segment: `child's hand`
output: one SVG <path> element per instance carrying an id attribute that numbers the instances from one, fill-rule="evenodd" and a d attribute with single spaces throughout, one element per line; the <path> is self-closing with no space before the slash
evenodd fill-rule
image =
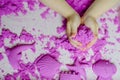
<path id="1" fill-rule="evenodd" d="M 74 13 L 67 18 L 67 29 L 66 30 L 68 38 L 75 36 L 77 34 L 77 30 L 79 26 L 81 23 L 81 19 L 78 13 Z"/>
<path id="2" fill-rule="evenodd" d="M 75 47 L 83 51 L 85 51 L 86 49 L 88 49 L 94 45 L 98 38 L 98 25 L 96 19 L 92 17 L 90 17 L 90 16 L 84 19 L 84 17 L 82 19 L 80 19 L 80 21 L 78 22 L 78 20 L 77 19 L 74 19 L 75 23 L 78 24 L 79 22 L 86 25 L 86 26 L 89 27 L 92 31 L 94 36 L 94 39 L 86 45 L 86 47 L 83 48 L 80 47 L 82 46 L 82 43 L 79 42 L 78 41 L 76 41 L 71 38 L 73 37 L 76 36 L 77 30 L 78 27 L 80 27 L 77 25 L 75 26 L 73 25 L 74 24 L 72 20 L 73 20 L 73 16 L 71 17 L 72 18 L 71 20 L 72 22 L 69 21 L 67 22 L 68 23 L 68 26 L 67 26 L 68 27 L 67 30 L 71 30 L 71 31 L 69 31 L 69 35 L 67 31 L 68 37 L 69 37 L 69 40 L 71 44 Z M 71 36 L 69 36 L 70 34 L 73 34 Z M 70 22 L 72 26 L 70 26 Z M 83 20 L 81 21 L 81 20 Z M 74 30 L 72 31 L 72 30 Z M 77 21 L 76 20 L 77 20 Z M 80 25 L 80 24 L 79 24 Z"/>
<path id="3" fill-rule="evenodd" d="M 75 13 L 73 14 L 67 18 L 67 30 L 66 28 L 67 35 L 71 44 L 75 47 L 79 48 L 79 47 L 83 45 L 79 42 L 72 39 L 72 37 L 75 37 L 77 33 L 77 30 L 79 26 L 81 23 L 81 16 L 80 18 L 79 14 Z"/>
<path id="4" fill-rule="evenodd" d="M 67 34 L 69 38 L 70 43 L 75 47 L 81 49 L 82 51 L 86 51 L 84 50 L 88 49 L 94 45 L 97 40 L 98 36 L 98 26 L 97 22 L 95 18 L 91 17 L 90 16 L 85 19 L 84 21 L 84 18 L 82 22 L 81 20 L 82 19 L 78 16 L 80 15 L 72 15 L 69 19 L 68 17 L 67 28 Z M 76 36 L 77 32 L 77 29 L 81 23 L 83 24 L 83 23 L 91 29 L 93 33 L 94 37 L 94 39 L 85 46 L 87 47 L 81 48 L 82 44 L 82 43 L 79 42 L 72 39 L 72 37 Z"/>
<path id="5" fill-rule="evenodd" d="M 94 39 L 86 45 L 87 46 L 81 49 L 80 47 L 80 50 L 84 51 L 92 47 L 96 42 L 98 38 L 98 37 L 94 35 Z"/>
<path id="6" fill-rule="evenodd" d="M 90 17 L 88 17 L 85 19 L 84 24 L 92 30 L 94 37 L 94 39 L 90 42 L 89 42 L 85 48 L 82 50 L 85 50 L 91 47 L 93 46 L 91 45 L 94 45 L 97 40 L 98 36 L 98 24 L 95 18 L 88 16 Z"/>

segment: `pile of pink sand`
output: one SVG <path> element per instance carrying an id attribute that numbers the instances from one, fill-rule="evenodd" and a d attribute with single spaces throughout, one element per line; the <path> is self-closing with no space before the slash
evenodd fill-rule
<path id="1" fill-rule="evenodd" d="M 88 52 L 87 50 L 83 52 L 76 48 L 72 46 L 68 40 L 67 35 L 65 34 L 61 37 L 59 38 L 55 36 L 50 37 L 49 35 L 40 34 L 39 39 L 42 43 L 42 39 L 47 37 L 49 40 L 44 48 L 44 50 L 48 50 L 50 54 L 51 53 L 54 53 L 51 55 L 55 55 L 56 59 L 59 55 L 58 49 L 61 48 L 62 48 L 70 52 L 70 54 L 72 53 L 75 55 L 72 57 L 78 58 L 78 55 L 81 56 L 84 54 L 87 54 Z M 41 9 L 44 5 L 40 3 L 36 0 L 0 0 L 0 19 L 2 15 L 8 15 L 12 13 L 17 14 L 18 16 L 18 12 L 21 12 L 26 15 L 27 11 L 24 7 L 24 4 L 22 3 L 26 2 L 27 3 L 30 10 L 34 11 L 34 6 L 40 4 L 39 5 Z M 0 47 L 4 47 L 6 50 L 6 46 L 4 46 L 4 42 L 5 38 L 9 38 L 11 43 L 18 39 L 23 40 L 26 42 L 31 41 L 31 40 L 34 41 L 33 35 L 26 31 L 27 30 L 22 30 L 21 35 L 19 36 L 16 34 L 7 29 L 5 29 L 3 28 L 1 32 L 0 39 Z M 9 74 L 5 76 L 5 80 L 15 80 L 19 75 L 21 79 L 28 80 L 30 79 L 28 74 L 30 74 L 38 79 L 38 75 L 34 73 L 35 71 L 35 67 L 32 63 L 30 64 L 20 63 L 22 64 L 19 64 L 21 68 L 17 73 L 15 71 L 13 74 Z M 100 40 L 99 38 L 96 43 L 91 47 L 93 50 L 95 54 L 90 60 L 92 60 L 94 59 L 95 61 L 101 58 L 101 54 L 100 51 L 107 43 L 106 38 L 110 37 L 108 36 L 107 25 L 105 25 L 101 27 L 105 28 L 104 29 L 104 31 L 99 30 L 99 33 L 104 34 L 104 38 L 103 36 Z M 92 0 L 66 0 L 68 3 L 69 4 L 82 16 L 86 10 L 91 4 L 94 1 Z M 90 42 L 93 38 L 93 35 L 90 29 L 85 26 L 80 26 L 78 30 L 78 34 L 77 35 L 74 39 L 79 41 L 83 43 L 85 45 Z M 66 28 L 66 23 L 64 20 L 63 25 L 63 26 L 57 28 L 57 32 L 60 33 L 64 32 Z M 119 23 L 118 18 L 117 16 L 114 21 L 115 24 L 117 24 Z M 56 47 L 50 47 L 50 42 L 54 42 L 55 46 Z M 83 59 L 79 62 L 87 62 L 87 61 Z M 0 55 L 0 59 L 4 58 L 2 57 L 4 56 Z M 42 15 L 46 14 L 47 13 L 43 13 Z M 102 21 L 104 22 L 104 18 Z M 15 55 L 14 57 L 16 57 Z"/>

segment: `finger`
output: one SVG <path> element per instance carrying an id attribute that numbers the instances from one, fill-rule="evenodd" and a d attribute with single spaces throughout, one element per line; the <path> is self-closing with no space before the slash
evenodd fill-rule
<path id="1" fill-rule="evenodd" d="M 72 33 L 71 37 L 75 37 L 77 33 L 77 30 L 79 25 L 74 25 L 70 28 L 73 29 L 71 31 L 71 35 Z"/>
<path id="2" fill-rule="evenodd" d="M 71 38 L 69 38 L 70 43 L 75 47 L 78 48 L 82 46 L 82 43 L 78 42 L 79 41 L 74 40 Z"/>
<path id="3" fill-rule="evenodd" d="M 72 37 L 76 36 L 77 32 L 77 30 L 81 22 L 81 19 L 79 15 L 77 18 L 76 16 L 73 20 L 73 24 L 71 26 L 72 31 L 71 29 L 71 31 L 72 35 L 70 36 L 74 36 Z"/>
<path id="4" fill-rule="evenodd" d="M 70 40 L 70 42 L 74 47 L 79 48 L 77 44 L 77 43 L 72 40 Z"/>
<path id="5" fill-rule="evenodd" d="M 96 42 L 98 38 L 96 35 L 94 35 L 94 39 L 85 46 L 87 47 L 81 48 L 79 49 L 82 51 L 84 51 L 92 47 Z"/>
<path id="6" fill-rule="evenodd" d="M 71 35 L 71 37 L 75 37 L 77 34 L 77 28 L 73 28 L 71 32 L 72 32 Z"/>
<path id="7" fill-rule="evenodd" d="M 68 20 L 67 25 L 67 27 L 66 32 L 68 37 L 70 37 L 71 33 L 71 31 L 70 22 Z"/>
<path id="8" fill-rule="evenodd" d="M 78 46 L 82 46 L 82 43 L 76 40 L 73 40 L 72 37 L 70 37 L 70 41 Z"/>
<path id="9" fill-rule="evenodd" d="M 97 36 L 95 35 L 94 34 L 94 39 L 89 43 L 87 44 L 86 49 L 90 48 L 91 47 L 95 44 L 97 40 Z"/>

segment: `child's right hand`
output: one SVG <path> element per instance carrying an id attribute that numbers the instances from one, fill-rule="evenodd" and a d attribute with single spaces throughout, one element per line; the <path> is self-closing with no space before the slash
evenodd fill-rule
<path id="1" fill-rule="evenodd" d="M 78 13 L 74 12 L 74 13 L 67 17 L 67 29 L 66 30 L 68 38 L 69 38 L 76 35 L 77 34 L 77 30 L 79 26 L 81 23 L 81 18 Z"/>
<path id="2" fill-rule="evenodd" d="M 79 47 L 83 45 L 79 42 L 72 39 L 72 37 L 75 37 L 77 33 L 77 30 L 79 26 L 81 23 L 81 18 L 78 13 L 74 12 L 76 13 L 74 13 L 67 18 L 67 30 L 66 28 L 67 35 L 71 44 L 75 47 L 79 48 Z"/>

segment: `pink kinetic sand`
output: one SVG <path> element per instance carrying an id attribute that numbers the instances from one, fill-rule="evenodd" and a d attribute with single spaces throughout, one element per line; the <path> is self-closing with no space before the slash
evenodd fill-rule
<path id="1" fill-rule="evenodd" d="M 9 74 L 7 74 L 4 79 L 5 80 L 16 80 L 15 77 Z"/>
<path id="2" fill-rule="evenodd" d="M 0 55 L 0 62 L 3 58 L 3 56 L 1 52 Z"/>
<path id="3" fill-rule="evenodd" d="M 31 80 L 29 76 L 29 74 L 22 73 L 20 76 L 20 80 Z"/>
<path id="4" fill-rule="evenodd" d="M 4 46 L 4 39 L 6 38 L 10 39 L 10 43 L 13 43 L 16 39 L 17 41 L 18 37 L 17 34 L 14 33 L 7 29 L 3 28 L 2 29 L 0 37 L 0 47 Z"/>
<path id="5" fill-rule="evenodd" d="M 98 77 L 98 80 L 112 80 L 112 76 L 116 73 L 117 69 L 116 69 L 115 65 L 106 60 L 98 60 L 97 62 L 93 64 L 92 69 L 93 67 L 93 70 Z"/>
<path id="6" fill-rule="evenodd" d="M 97 80 L 113 80 L 111 77 L 107 78 L 98 77 Z"/>
<path id="7" fill-rule="evenodd" d="M 36 0 L 1 0 L 0 3 L 0 13 L 1 11 L 0 16 L 5 15 L 7 15 L 13 13 L 18 14 L 18 12 L 22 12 L 22 13 L 26 14 L 27 10 L 24 8 L 24 4 L 22 3 L 26 2 L 28 4 L 28 8 L 31 10 L 33 10 L 35 5 L 38 1 Z"/>
<path id="8" fill-rule="evenodd" d="M 78 29 L 77 36 L 76 34 L 75 38 L 72 39 L 79 41 L 77 42 L 81 42 L 83 46 L 87 45 L 92 39 L 93 41 L 93 33 L 92 32 L 88 27 L 84 26 L 80 26 Z"/>
<path id="9" fill-rule="evenodd" d="M 73 65 L 67 65 L 68 69 L 73 71 L 77 72 L 80 78 L 78 79 L 82 79 L 83 77 L 83 80 L 87 80 L 86 75 L 85 68 L 89 66 L 89 64 L 85 63 L 81 63 L 76 59 Z"/>
<path id="10" fill-rule="evenodd" d="M 0 35 L 0 48 L 5 44 L 3 43 L 4 41 L 3 37 L 4 36 Z"/>
<path id="11" fill-rule="evenodd" d="M 93 2 L 93 0 L 65 0 L 69 3 L 67 4 L 71 4 L 69 5 L 73 8 L 82 16 L 84 13 Z"/>
<path id="12" fill-rule="evenodd" d="M 19 61 L 22 55 L 22 53 L 21 55 L 22 51 L 24 51 L 28 49 L 32 49 L 33 52 L 35 52 L 35 43 L 31 43 L 33 44 L 25 44 L 17 45 L 11 48 L 7 48 L 6 51 L 6 53 L 8 57 L 8 59 L 11 65 L 14 69 L 19 69 Z"/>
<path id="13" fill-rule="evenodd" d="M 59 37 L 53 36 L 51 37 L 48 35 L 43 34 L 38 37 L 41 42 L 44 43 L 44 39 L 49 38 L 50 41 L 47 42 L 45 48 L 44 46 L 43 50 L 47 50 L 50 55 L 46 55 L 40 56 L 33 62 L 35 63 L 28 64 L 20 63 L 21 56 L 22 51 L 29 49 L 35 50 L 34 44 L 18 45 L 12 48 L 5 48 L 8 59 L 10 63 L 14 69 L 18 69 L 18 72 L 14 73 L 13 75 L 9 74 L 5 76 L 5 80 L 16 80 L 17 77 L 20 77 L 20 79 L 25 80 L 30 80 L 29 74 L 30 74 L 36 78 L 37 80 L 41 80 L 37 74 L 35 72 L 35 66 L 36 66 L 42 78 L 46 78 L 50 80 L 52 80 L 55 74 L 58 73 L 59 73 L 59 69 L 61 64 L 53 57 L 51 56 L 55 56 L 57 59 L 59 55 L 60 55 L 58 49 L 61 48 L 66 50 L 71 54 L 75 54 L 71 57 L 74 59 L 81 57 L 83 57 L 82 59 L 78 59 L 73 65 L 67 65 L 67 66 L 70 71 L 62 73 L 60 73 L 60 80 L 66 80 L 66 78 L 70 80 L 80 80 L 83 76 L 85 80 L 87 79 L 86 76 L 85 68 L 91 66 L 92 64 L 92 60 L 97 61 L 94 65 L 93 63 L 93 70 L 98 76 L 98 80 L 110 80 L 112 79 L 112 75 L 115 74 L 116 70 L 115 66 L 111 63 L 107 61 L 103 60 L 98 60 L 102 58 L 100 50 L 107 44 L 108 44 L 107 39 L 109 38 L 108 31 L 108 27 L 106 21 L 106 19 L 102 19 L 101 22 L 102 23 L 103 23 L 102 27 L 99 31 L 100 34 L 104 35 L 103 37 L 97 40 L 97 42 L 90 48 L 93 50 L 94 54 L 88 62 L 85 57 L 88 52 L 87 50 L 85 51 L 84 52 L 72 46 L 69 42 L 66 34 L 58 38 Z M 34 7 L 35 5 L 39 5 L 40 9 L 41 9 L 46 6 L 41 3 L 38 3 L 38 0 L 0 0 L 0 25 L 1 23 L 1 17 L 4 15 L 14 14 L 18 15 L 19 12 L 25 14 L 27 13 L 27 11 L 24 7 L 24 3 L 27 3 L 30 10 L 34 11 L 35 8 Z M 36 41 L 31 33 L 29 33 L 25 30 L 23 29 L 19 37 L 17 34 L 13 33 L 8 29 L 5 29 L 0 27 L 0 29 L 2 29 L 0 37 L 0 48 L 2 47 L 6 47 L 4 46 L 4 42 L 5 38 L 9 38 L 11 44 L 16 40 L 21 39 L 19 40 L 23 40 L 26 42 L 32 41 Z M 92 3 L 95 0 L 66 0 L 70 6 L 74 9 L 82 16 L 87 9 Z M 74 39 L 78 41 L 83 43 L 85 45 L 90 42 L 93 38 L 93 36 L 91 30 L 87 28 L 88 27 L 82 25 L 82 26 L 79 27 L 77 36 Z M 64 19 L 62 27 L 58 27 L 56 31 L 60 34 L 66 30 L 66 22 Z M 113 21 L 115 25 L 119 24 L 118 26 L 118 30 L 115 32 L 120 32 L 120 26 L 119 19 L 120 15 L 115 17 L 114 21 Z M 49 9 L 50 10 L 48 7 L 40 16 L 44 19 L 45 19 L 49 13 Z M 54 42 L 55 46 L 53 47 L 49 46 L 52 45 L 49 43 Z M 4 58 L 1 55 L 0 54 L 0 59 Z M 111 10 L 110 12 L 114 13 L 112 12 L 115 12 Z M 119 42 L 119 39 L 116 40 Z M 118 12 L 120 13 L 120 9 Z M 103 66 L 105 67 L 101 67 L 101 65 Z"/>
<path id="14" fill-rule="evenodd" d="M 28 33 L 27 31 L 23 29 L 19 37 L 21 39 L 19 40 L 24 40 L 26 42 L 33 41 L 34 39 L 32 35 L 33 34 Z"/>
<path id="15" fill-rule="evenodd" d="M 47 14 L 49 14 L 49 9 L 50 11 L 49 7 L 48 9 L 44 11 L 44 12 L 40 14 L 43 19 L 46 19 L 47 18 Z"/>
<path id="16" fill-rule="evenodd" d="M 61 72 L 60 75 L 60 79 L 58 80 L 80 80 L 80 76 L 78 75 L 79 74 L 73 71 L 67 71 L 65 72 Z"/>
<path id="17" fill-rule="evenodd" d="M 61 64 L 55 59 L 53 58 L 55 57 L 53 57 L 48 54 L 44 55 L 43 55 L 39 57 L 38 57 L 34 63 L 36 65 L 39 72 L 42 78 L 53 79 L 53 78 L 55 75 L 56 74 L 60 71 L 59 70 Z"/>
<path id="18" fill-rule="evenodd" d="M 69 51 L 69 52 L 74 54 L 74 58 L 75 57 L 81 56 L 88 53 L 87 50 L 85 51 L 84 52 L 79 49 L 76 48 L 72 46 L 68 40 L 68 39 L 65 33 L 64 35 L 59 38 L 55 37 L 57 36 L 53 36 L 50 38 L 51 39 L 49 40 L 54 42 L 56 47 L 54 49 L 58 50 L 56 49 L 61 48 L 62 48 Z M 83 25 L 81 25 L 78 30 L 78 33 L 76 37 L 74 38 L 72 38 L 82 43 L 84 48 L 88 42 L 89 43 L 93 38 L 93 34 L 90 29 Z M 106 40 L 106 36 L 102 38 L 97 40 L 97 42 L 91 47 L 94 52 L 94 53 L 99 54 L 101 54 L 100 51 L 107 43 Z M 58 30 L 59 32 L 57 33 L 61 33 L 65 31 L 65 30 L 64 26 L 65 28 L 64 24 L 61 28 L 58 28 Z"/>

